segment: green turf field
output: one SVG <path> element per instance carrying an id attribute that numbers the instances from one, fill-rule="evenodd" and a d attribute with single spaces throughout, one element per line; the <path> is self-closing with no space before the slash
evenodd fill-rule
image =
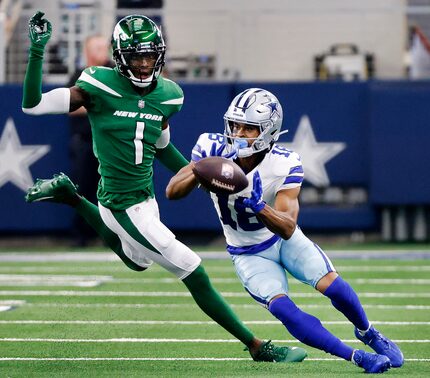
<path id="1" fill-rule="evenodd" d="M 362 369 L 307 346 L 309 356 L 302 364 L 254 363 L 242 345 L 200 311 L 194 303 L 183 285 L 156 265 L 144 273 L 131 272 L 120 261 L 16 261 L 0 258 L 0 319 L 0 377 L 227 377 L 339 377 L 360 376 Z M 340 272 L 358 292 L 370 318 L 378 329 L 398 343 L 405 355 L 406 363 L 401 369 L 391 369 L 386 375 L 409 377 L 430 377 L 430 259 L 414 260 L 385 259 L 373 260 L 337 259 L 333 261 Z M 240 316 L 259 337 L 272 339 L 279 344 L 299 345 L 268 311 L 256 304 L 242 289 L 229 260 L 204 260 L 205 266 L 214 284 L 222 293 Z M 312 289 L 290 278 L 290 292 L 293 299 L 302 309 L 319 317 L 328 328 L 352 346 L 366 349 L 353 337 L 353 327 L 332 307 L 327 299 Z"/>

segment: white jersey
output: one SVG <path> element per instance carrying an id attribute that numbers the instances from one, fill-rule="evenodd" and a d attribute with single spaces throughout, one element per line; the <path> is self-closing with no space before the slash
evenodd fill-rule
<path id="1" fill-rule="evenodd" d="M 259 221 L 254 213 L 242 204 L 243 197 L 251 197 L 253 177 L 256 170 L 260 174 L 263 190 L 263 200 L 270 206 L 274 206 L 276 194 L 281 190 L 295 188 L 301 186 L 303 179 L 303 170 L 301 161 L 298 154 L 275 144 L 260 163 L 260 164 L 247 174 L 249 185 L 243 191 L 230 195 L 219 195 L 212 193 L 210 194 L 222 225 L 227 244 L 227 249 L 231 254 L 256 253 L 273 245 L 280 237 L 268 229 L 263 223 Z M 217 149 L 225 143 L 225 138 L 222 134 L 206 133 L 200 136 L 192 152 L 192 160 L 198 160 L 202 156 L 210 156 L 210 152 L 214 142 Z"/>

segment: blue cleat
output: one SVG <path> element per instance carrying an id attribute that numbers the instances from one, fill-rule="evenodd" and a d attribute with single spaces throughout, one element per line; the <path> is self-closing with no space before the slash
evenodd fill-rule
<path id="1" fill-rule="evenodd" d="M 351 359 L 354 364 L 364 369 L 366 373 L 376 374 L 378 373 L 382 373 L 390 369 L 391 365 L 390 361 L 388 357 L 383 355 L 371 353 L 366 352 L 362 350 L 354 350 L 353 354 Z"/>
<path id="2" fill-rule="evenodd" d="M 390 359 L 392 367 L 397 368 L 403 366 L 404 358 L 402 352 L 396 344 L 384 336 L 372 326 L 368 330 L 363 337 L 359 332 L 357 328 L 355 328 L 355 336 L 365 344 L 371 347 L 378 354 L 386 356 Z"/>

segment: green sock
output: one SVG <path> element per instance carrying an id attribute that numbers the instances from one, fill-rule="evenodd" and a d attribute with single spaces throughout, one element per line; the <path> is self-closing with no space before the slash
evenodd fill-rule
<path id="1" fill-rule="evenodd" d="M 219 293 L 212 285 L 202 265 L 200 265 L 195 271 L 183 280 L 198 306 L 210 317 L 230 333 L 246 345 L 249 346 L 254 337 L 252 333 L 241 321 L 233 311 L 228 304 Z"/>
<path id="2" fill-rule="evenodd" d="M 106 226 L 101 217 L 97 206 L 87 200 L 82 196 L 81 199 L 75 208 L 79 215 L 81 215 L 93 228 L 102 239 L 121 259 L 130 269 L 137 271 L 141 271 L 146 269 L 136 264 L 127 257 L 124 252 L 119 237 Z"/>

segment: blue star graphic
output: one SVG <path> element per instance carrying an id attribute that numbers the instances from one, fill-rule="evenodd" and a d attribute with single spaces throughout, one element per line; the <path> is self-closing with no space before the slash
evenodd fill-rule
<path id="1" fill-rule="evenodd" d="M 271 113 L 275 113 L 273 112 L 277 111 L 277 103 L 275 102 L 271 102 L 266 105 L 271 109 Z"/>

